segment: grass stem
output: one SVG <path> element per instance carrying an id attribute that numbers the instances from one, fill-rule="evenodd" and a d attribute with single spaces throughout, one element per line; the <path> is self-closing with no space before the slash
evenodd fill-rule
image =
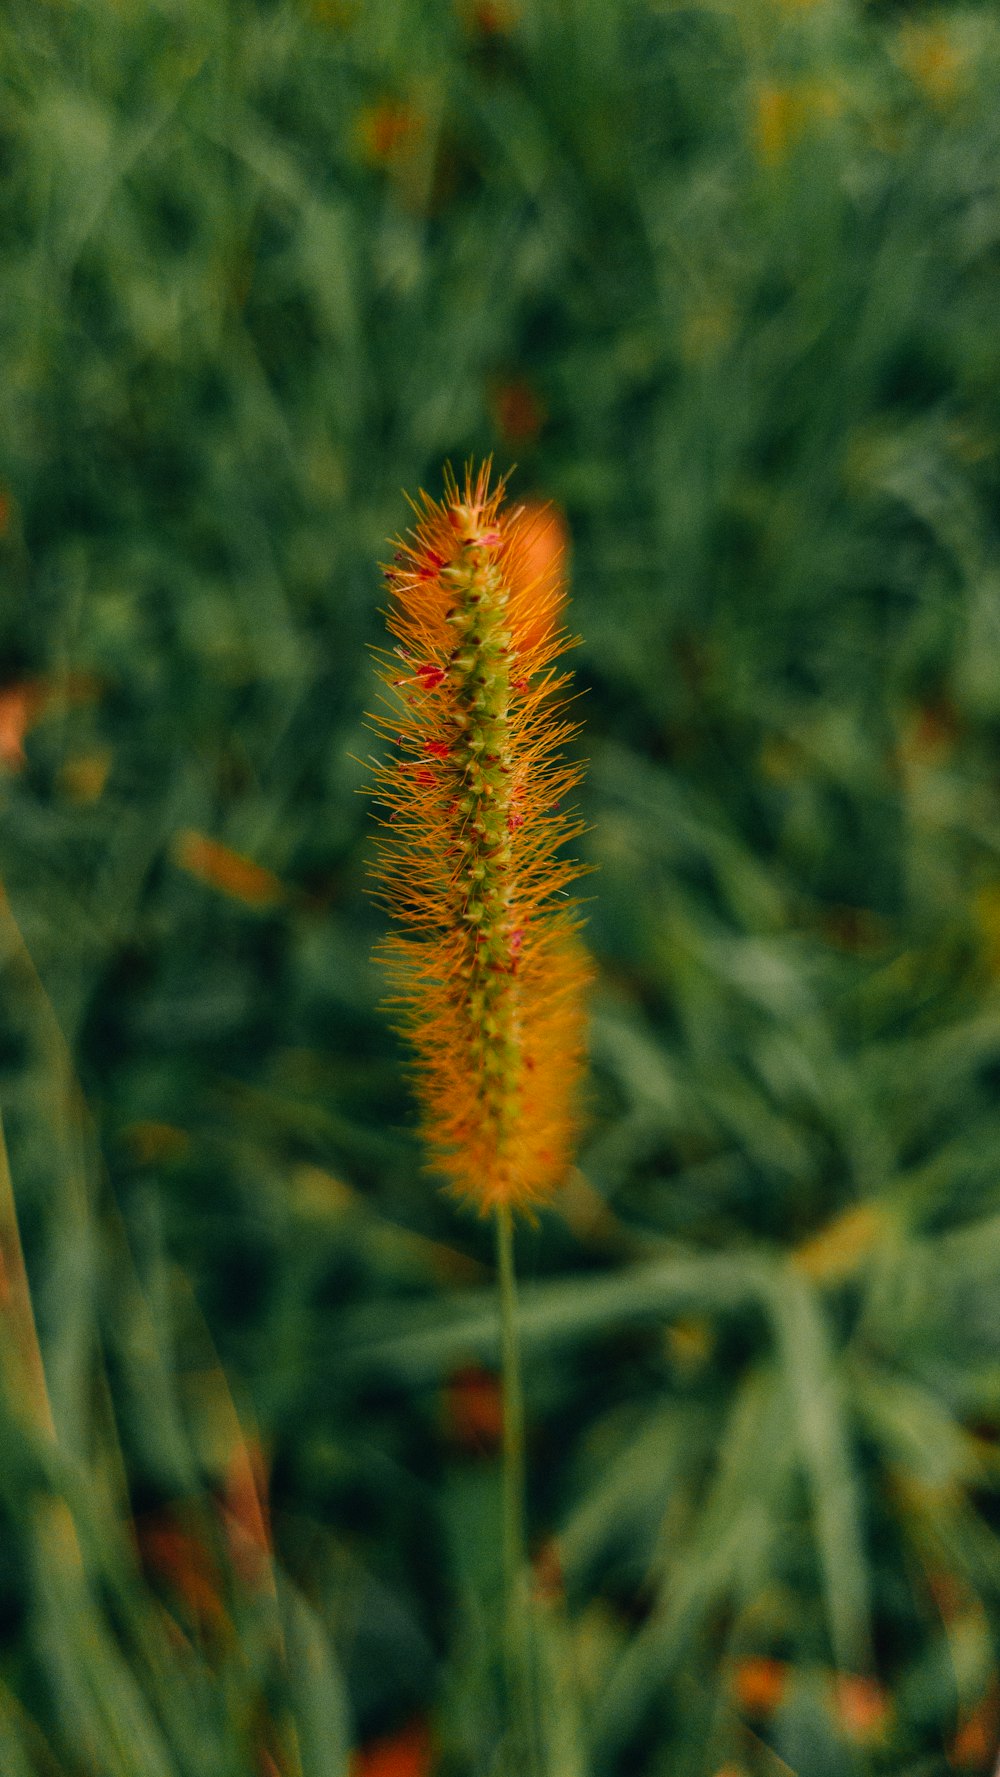
<path id="1" fill-rule="evenodd" d="M 505 1594 L 504 1647 L 509 1715 L 510 1777 L 537 1777 L 540 1771 L 531 1620 L 531 1593 L 525 1530 L 525 1425 L 514 1250 L 512 1210 L 508 1204 L 499 1204 L 495 1215 L 503 1401 L 502 1487 Z"/>

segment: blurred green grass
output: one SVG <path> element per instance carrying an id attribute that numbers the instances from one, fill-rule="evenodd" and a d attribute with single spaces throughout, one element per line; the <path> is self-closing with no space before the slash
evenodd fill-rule
<path id="1" fill-rule="evenodd" d="M 18 1203 L 62 1453 L 58 1466 L 3 1409 L 0 1744 L 11 1773 L 245 1772 L 264 1701 L 278 1724 L 266 1756 L 292 1771 L 281 1711 L 297 1716 L 305 1773 L 345 1772 L 349 1748 L 428 1719 L 445 1776 L 491 1771 L 499 1730 L 490 1645 L 495 1478 L 485 1366 L 496 1359 L 487 1238 L 426 1179 L 370 953 L 380 922 L 365 896 L 368 644 L 380 638 L 378 562 L 408 517 L 401 489 L 438 488 L 442 461 L 488 452 L 567 516 L 586 723 L 590 940 L 598 958 L 590 1118 L 578 1179 L 523 1245 L 532 1428 L 532 1537 L 561 1575 L 543 1614 L 553 1777 L 988 1773 L 996 1750 L 999 1593 L 1000 582 L 997 577 L 1000 38 L 995 9 L 762 0 L 688 6 L 632 0 L 341 3 L 337 0 L 9 0 L 0 20 L 2 869 L 7 896 L 0 1077 Z M 284 1604 L 233 1593 L 225 1658 L 147 1559 L 137 1571 L 122 1524 L 178 1515 L 210 1542 L 226 1470 L 202 1396 L 215 1352 L 265 1455 Z M 87 1584 L 53 1554 L 43 1501 L 66 1494 L 77 1517 Z M 282 1635 L 323 1663 L 313 1694 L 289 1696 L 275 1650 Z"/>

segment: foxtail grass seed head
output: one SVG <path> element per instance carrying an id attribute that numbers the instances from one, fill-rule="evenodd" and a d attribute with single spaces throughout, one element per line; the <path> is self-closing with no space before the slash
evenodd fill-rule
<path id="1" fill-rule="evenodd" d="M 569 677 L 554 665 L 570 641 L 561 626 L 564 587 L 557 563 L 539 574 L 533 530 L 540 516 L 504 504 L 504 482 L 492 485 L 489 463 L 457 484 L 449 472 L 440 504 L 421 494 L 416 523 L 385 572 L 391 598 L 387 624 L 396 646 L 379 659 L 385 694 L 374 724 L 391 740 L 391 756 L 377 768 L 374 789 L 381 819 L 375 873 L 380 893 L 401 928 L 382 947 L 396 995 L 391 1003 L 414 1054 L 414 1075 L 431 1162 L 460 1196 L 484 1212 L 504 1205 L 529 1210 L 559 1186 L 571 1158 L 585 1033 L 583 997 L 591 973 L 567 887 L 581 870 L 564 852 L 583 827 L 565 803 L 581 772 L 561 755 L 576 726 L 565 714 Z"/>

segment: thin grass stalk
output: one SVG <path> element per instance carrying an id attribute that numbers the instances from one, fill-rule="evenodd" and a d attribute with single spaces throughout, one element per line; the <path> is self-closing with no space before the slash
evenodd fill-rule
<path id="1" fill-rule="evenodd" d="M 527 1558 L 525 1421 L 514 1246 L 513 1216 L 509 1205 L 499 1205 L 495 1213 L 498 1302 L 499 1306 L 503 1419 L 502 1444 L 502 1512 L 504 1572 L 504 1655 L 511 1728 L 512 1768 L 522 1770 L 531 1777 L 539 1770 L 538 1730 L 531 1606 L 530 1572 Z"/>

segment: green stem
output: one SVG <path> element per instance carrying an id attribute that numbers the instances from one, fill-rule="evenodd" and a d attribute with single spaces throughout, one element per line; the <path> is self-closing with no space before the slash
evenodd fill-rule
<path id="1" fill-rule="evenodd" d="M 524 1413 L 514 1257 L 513 1220 L 510 1205 L 500 1204 L 496 1211 L 496 1243 L 503 1400 L 502 1490 L 505 1591 L 504 1647 L 510 1721 L 511 1771 L 518 1777 L 534 1777 L 539 1769 L 532 1662 L 531 1601 L 525 1537 L 525 1454 Z"/>

